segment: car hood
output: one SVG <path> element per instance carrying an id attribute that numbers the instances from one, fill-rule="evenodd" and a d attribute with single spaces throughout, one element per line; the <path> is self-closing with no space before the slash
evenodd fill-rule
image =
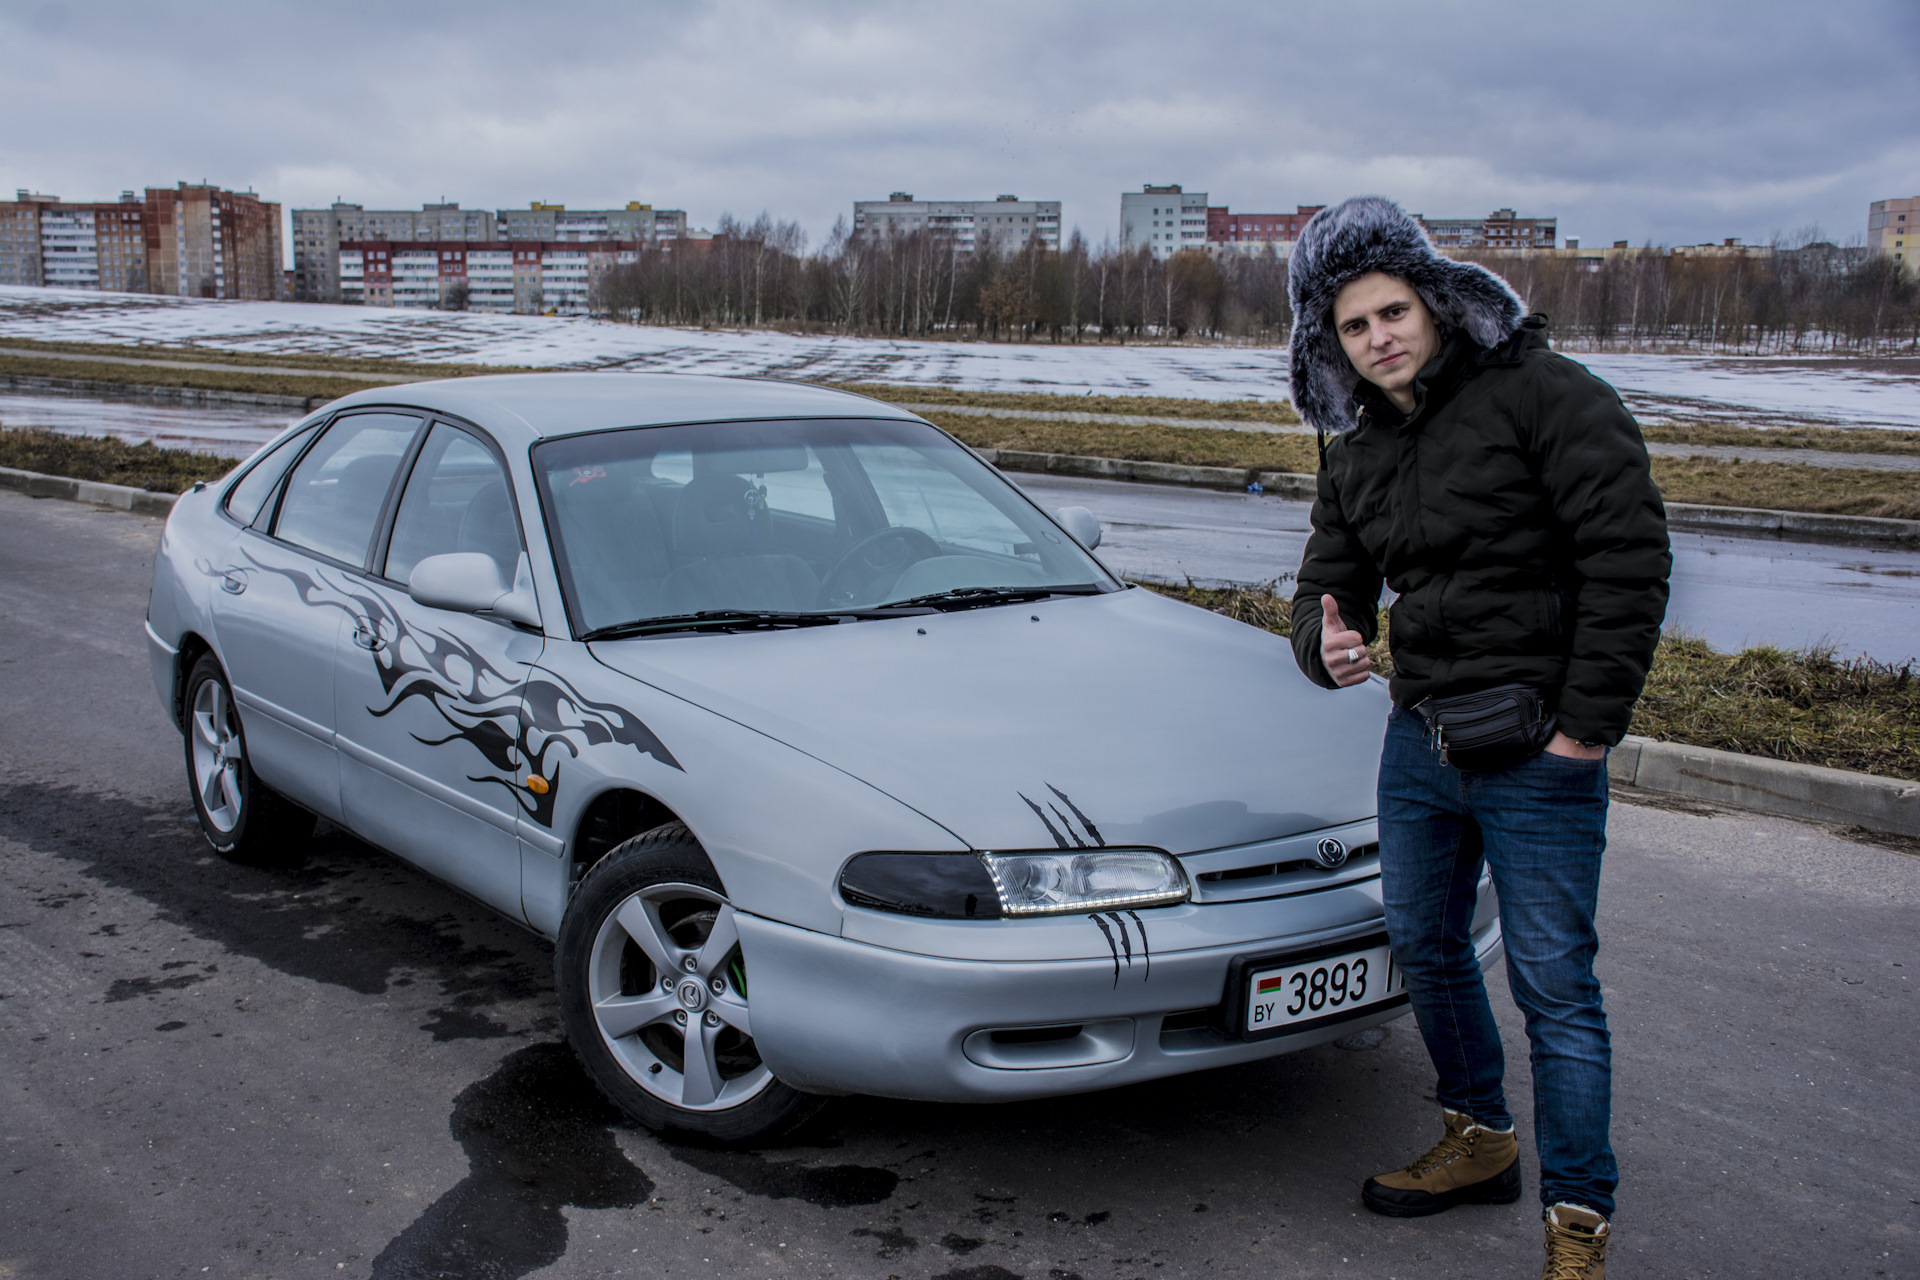
<path id="1" fill-rule="evenodd" d="M 1380 681 L 1335 693 L 1314 686 L 1298 673 L 1288 644 L 1276 636 L 1138 588 L 1104 595 L 794 630 L 667 636 L 593 643 L 599 662 L 834 765 L 923 813 L 975 848 L 1001 849 L 1088 845 L 1143 845 L 1183 854 L 1294 834 L 1374 816 L 1376 775 L 1388 698 Z M 735 780 L 740 804 L 753 804 L 753 778 Z"/>

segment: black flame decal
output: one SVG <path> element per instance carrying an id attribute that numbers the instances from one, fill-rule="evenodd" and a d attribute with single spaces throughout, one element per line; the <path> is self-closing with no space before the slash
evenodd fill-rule
<path id="1" fill-rule="evenodd" d="M 342 610 L 357 626 L 387 642 L 369 652 L 387 701 L 367 710 L 382 719 L 409 702 L 424 701 L 451 730 L 441 738 L 410 734 L 425 746 L 441 746 L 462 740 L 478 751 L 492 771 L 467 775 L 469 781 L 507 788 L 528 818 L 550 829 L 560 782 L 560 756 L 578 758 L 581 748 L 620 742 L 678 771 L 683 768 L 663 743 L 642 721 L 618 705 L 595 701 L 555 674 L 533 667 L 522 681 L 501 671 L 473 646 L 450 632 L 411 627 L 375 594 L 338 584 L 325 575 L 265 564 L 249 556 L 256 567 L 290 580 L 305 604 Z M 546 778 L 548 793 L 536 796 L 522 786 L 521 769 Z"/>

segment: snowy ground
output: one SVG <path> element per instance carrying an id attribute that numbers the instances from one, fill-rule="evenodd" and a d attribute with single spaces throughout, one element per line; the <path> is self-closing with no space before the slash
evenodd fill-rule
<path id="1" fill-rule="evenodd" d="M 544 365 L 877 382 L 973 390 L 1129 394 L 1208 399 L 1285 399 L 1285 351 L 1271 347 L 1143 345 L 1126 346 L 928 342 L 643 327 L 584 319 L 433 312 L 315 304 L 219 302 L 68 290 L 0 287 L 0 339 L 117 343 L 196 343 L 213 348 L 269 354 L 314 354 L 512 365 Z M 1757 424 L 1790 421 L 1920 428 L 1920 369 L 1842 361 L 1669 355 L 1582 354 L 1574 356 L 1616 386 L 1642 416 L 1710 417 Z"/>

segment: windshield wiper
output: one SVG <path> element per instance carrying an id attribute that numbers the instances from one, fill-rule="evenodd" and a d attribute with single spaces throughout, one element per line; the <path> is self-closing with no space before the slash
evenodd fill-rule
<path id="1" fill-rule="evenodd" d="M 1103 593 L 1099 584 L 1087 583 L 1047 586 L 1013 587 L 964 587 L 931 593 L 889 603 L 886 608 L 922 606 L 940 609 L 954 609 L 1033 601 L 1053 595 L 1089 595 Z"/>
<path id="2" fill-rule="evenodd" d="M 693 613 L 635 620 L 597 628 L 581 636 L 582 642 L 623 638 L 670 631 L 753 629 L 837 624 L 843 617 L 860 615 L 871 611 L 852 610 L 835 613 L 759 610 L 704 610 Z"/>

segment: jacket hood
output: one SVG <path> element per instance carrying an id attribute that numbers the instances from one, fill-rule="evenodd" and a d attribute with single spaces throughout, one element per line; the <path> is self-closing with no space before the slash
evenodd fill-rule
<path id="1" fill-rule="evenodd" d="M 1309 221 L 1288 264 L 1293 327 L 1289 353 L 1292 403 L 1306 422 L 1318 430 L 1338 435 L 1357 426 L 1353 394 L 1359 379 L 1341 344 L 1332 321 L 1333 302 L 1341 289 L 1355 278 L 1377 271 L 1402 279 L 1418 293 L 1443 329 L 1462 331 L 1483 349 L 1501 345 L 1518 327 L 1526 309 L 1517 293 L 1500 277 L 1478 265 L 1450 260 L 1435 251 L 1418 223 L 1393 202 L 1382 197 L 1360 195 L 1322 210 Z"/>

